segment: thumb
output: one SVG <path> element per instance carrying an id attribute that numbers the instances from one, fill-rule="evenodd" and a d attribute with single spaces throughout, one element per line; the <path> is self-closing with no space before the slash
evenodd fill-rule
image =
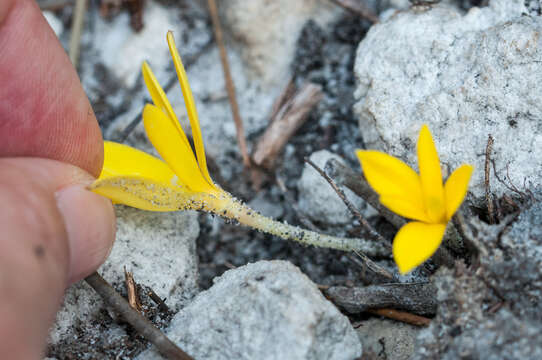
<path id="1" fill-rule="evenodd" d="M 0 214 L 0 315 L 2 322 L 0 329 L 0 354 L 10 359 L 27 358 L 39 358 L 44 348 L 49 327 L 60 304 L 65 287 L 70 283 L 90 274 L 104 261 L 111 248 L 115 232 L 113 207 L 108 200 L 85 189 L 86 185 L 92 181 L 92 177 L 77 167 L 53 160 L 33 158 L 0 158 L 0 198 L 2 202 Z"/>

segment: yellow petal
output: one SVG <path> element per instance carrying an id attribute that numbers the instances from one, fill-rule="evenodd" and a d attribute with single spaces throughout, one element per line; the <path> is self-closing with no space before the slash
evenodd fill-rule
<path id="1" fill-rule="evenodd" d="M 416 203 L 412 203 L 409 199 L 405 199 L 397 196 L 389 195 L 382 195 L 379 199 L 382 205 L 383 205 L 397 214 L 404 217 L 425 222 L 430 222 L 430 220 L 425 212 L 425 209 L 420 201 Z"/>
<path id="2" fill-rule="evenodd" d="M 187 138 L 181 126 L 165 93 L 162 88 L 158 82 L 149 65 L 145 61 L 142 66 L 142 72 L 145 83 L 153 101 L 156 106 L 163 111 L 165 115 L 169 118 L 176 130 L 179 134 L 181 141 L 187 145 L 190 146 Z"/>
<path id="3" fill-rule="evenodd" d="M 410 271 L 417 266 L 421 264 L 432 256 L 438 248 L 441 243 L 445 230 L 446 224 L 429 224 L 418 222 L 410 222 L 402 227 L 397 233 L 393 242 L 393 255 L 400 272 L 404 274 Z"/>
<path id="4" fill-rule="evenodd" d="M 108 141 L 104 141 L 104 164 L 99 179 L 103 179 L 108 177 L 121 176 L 141 176 L 150 178 L 156 181 L 167 183 L 175 181 L 176 177 L 175 173 L 169 168 L 167 164 L 157 158 L 139 150 L 126 145 Z"/>
<path id="5" fill-rule="evenodd" d="M 193 153 L 192 148 L 188 145 L 181 141 L 174 125 L 160 109 L 153 105 L 147 104 L 143 111 L 143 121 L 148 138 L 161 156 L 168 165 L 178 177 L 181 184 L 186 185 L 190 190 L 195 192 L 202 191 L 207 191 L 214 188 L 202 175 Z"/>
<path id="6" fill-rule="evenodd" d="M 421 185 L 419 178 L 415 171 L 399 159 L 384 153 L 377 151 L 368 151 L 358 150 L 356 153 L 360 161 L 365 177 L 372 188 L 382 197 L 383 197 L 388 205 L 382 204 L 388 207 L 391 203 L 391 199 L 400 199 L 400 202 L 406 204 L 399 207 L 403 208 L 409 204 L 409 209 L 414 209 L 411 215 L 399 214 L 401 215 L 416 219 L 427 218 L 420 215 L 424 208 Z M 392 207 L 390 210 L 395 211 Z"/>
<path id="7" fill-rule="evenodd" d="M 442 176 L 438 154 L 429 130 L 427 125 L 423 125 L 419 137 L 417 146 L 418 156 L 418 162 L 420 174 L 420 179 L 424 196 L 424 202 L 427 214 L 433 223 L 441 223 L 445 222 L 446 212 L 444 197 L 444 191 L 442 183 Z"/>
<path id="8" fill-rule="evenodd" d="M 191 127 L 193 140 L 198 163 L 202 173 L 206 180 L 210 183 L 212 183 L 207 167 L 203 140 L 200 127 L 195 103 L 189 84 L 186 72 L 179 54 L 175 45 L 173 34 L 171 31 L 168 31 L 167 38 L 169 48 L 181 87 Z"/>
<path id="9" fill-rule="evenodd" d="M 154 211 L 172 211 L 188 209 L 193 203 L 194 193 L 185 191 L 180 187 L 139 176 L 120 176 L 118 177 L 109 177 L 97 180 L 89 187 L 91 191 L 111 199 L 114 203 L 118 203 L 145 210 Z"/>
<path id="10" fill-rule="evenodd" d="M 445 192 L 446 210 L 447 220 L 451 219 L 451 218 L 463 201 L 468 189 L 468 185 L 473 171 L 473 165 L 462 165 L 451 174 L 445 184 L 444 190 Z"/>

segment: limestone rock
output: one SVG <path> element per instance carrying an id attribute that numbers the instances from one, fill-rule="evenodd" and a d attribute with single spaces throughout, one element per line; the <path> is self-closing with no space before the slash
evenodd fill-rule
<path id="1" fill-rule="evenodd" d="M 93 32 L 94 40 L 101 45 L 95 48 L 104 63 L 116 77 L 128 88 L 132 88 L 141 76 L 141 66 L 144 61 L 148 61 L 160 81 L 166 82 L 170 77 L 162 77 L 162 74 L 171 63 L 171 58 L 166 41 L 166 34 L 171 29 L 174 33 L 177 45 L 181 52 L 182 56 L 187 57 L 199 51 L 203 45 L 207 43 L 211 35 L 208 30 L 204 19 L 198 18 L 193 19 L 190 27 L 186 21 L 179 21 L 179 14 L 153 0 L 146 2 L 144 26 L 140 32 L 134 32 L 129 24 L 129 13 L 121 13 L 112 21 L 107 21 L 98 17 L 96 24 L 96 28 Z"/>
<path id="2" fill-rule="evenodd" d="M 471 9 L 464 15 L 456 8 L 446 5 L 435 5 L 430 8 L 399 12 L 383 23 L 374 25 L 358 48 L 355 71 L 358 84 L 355 110 L 358 114 L 361 131 L 368 148 L 376 148 L 400 157 L 413 166 L 417 163 L 415 146 L 421 125 L 427 123 L 433 134 L 441 161 L 452 170 L 462 163 L 474 164 L 475 168 L 470 190 L 476 198 L 484 195 L 484 154 L 489 133 L 495 138 L 492 155 L 499 176 L 521 188 L 524 182 L 538 183 L 542 176 L 542 158 L 533 154 L 542 147 L 542 128 L 539 123 L 542 116 L 542 18 L 538 16 L 522 16 L 529 12 L 522 0 L 492 0 L 488 7 Z M 492 188 L 498 195 L 507 190 L 499 181 L 492 181 Z M 507 166 L 510 176 L 507 180 Z"/>
<path id="3" fill-rule="evenodd" d="M 356 329 L 364 348 L 365 353 L 372 352 L 378 360 L 383 359 L 406 360 L 410 359 L 415 349 L 414 348 L 416 337 L 421 329 L 408 324 L 386 319 L 371 318 L 361 323 Z"/>
<path id="4" fill-rule="evenodd" d="M 166 334 L 187 352 L 196 359 L 214 360 L 219 359 L 285 359 L 323 359 L 327 360 L 342 359 L 357 359 L 361 354 L 361 345 L 355 332 L 348 320 L 329 302 L 323 296 L 314 284 L 291 263 L 283 261 L 261 261 L 228 271 L 218 278 L 210 289 L 199 294 L 192 303 L 178 313 L 173 320 Z M 159 355 L 153 350 L 140 354 L 139 360 L 160 359 Z"/>
<path id="5" fill-rule="evenodd" d="M 325 0 L 300 0 L 296 1 L 282 0 L 273 1 L 263 0 L 246 1 L 242 0 L 221 1 L 221 11 L 223 12 L 225 24 L 230 31 L 232 36 L 243 45 L 243 57 L 253 71 L 255 76 L 260 78 L 266 84 L 284 85 L 289 75 L 289 69 L 295 50 L 295 45 L 299 34 L 306 21 L 312 19 L 323 25 L 335 19 L 342 11 L 339 7 Z"/>

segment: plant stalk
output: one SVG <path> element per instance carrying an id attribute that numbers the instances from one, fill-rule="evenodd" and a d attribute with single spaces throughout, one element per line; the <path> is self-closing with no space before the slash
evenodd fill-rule
<path id="1" fill-rule="evenodd" d="M 202 198 L 201 202 L 202 206 L 199 209 L 216 214 L 227 219 L 233 220 L 245 225 L 266 233 L 271 234 L 286 240 L 292 240 L 302 244 L 335 249 L 345 251 L 358 251 L 372 257 L 376 257 L 389 256 L 389 251 L 383 245 L 376 242 L 360 238 L 351 238 L 337 237 L 319 233 L 281 222 L 275 220 L 262 215 L 244 204 L 225 191 L 221 191 L 214 195 L 201 194 L 202 197 L 210 197 L 206 200 Z"/>

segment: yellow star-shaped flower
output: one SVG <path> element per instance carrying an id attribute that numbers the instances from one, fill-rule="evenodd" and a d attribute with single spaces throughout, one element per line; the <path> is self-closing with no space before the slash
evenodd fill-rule
<path id="1" fill-rule="evenodd" d="M 422 263 L 434 254 L 440 245 L 448 222 L 464 200 L 473 169 L 472 165 L 462 165 L 453 172 L 443 186 L 439 157 L 430 132 L 427 126 L 423 124 L 417 144 L 419 175 L 405 163 L 394 157 L 378 151 L 370 151 L 358 150 L 356 153 L 361 163 L 365 177 L 370 185 L 380 196 L 380 202 L 387 208 L 404 217 L 415 220 L 403 226 L 396 235 L 393 244 L 393 255 L 401 273 L 406 273 Z"/>

